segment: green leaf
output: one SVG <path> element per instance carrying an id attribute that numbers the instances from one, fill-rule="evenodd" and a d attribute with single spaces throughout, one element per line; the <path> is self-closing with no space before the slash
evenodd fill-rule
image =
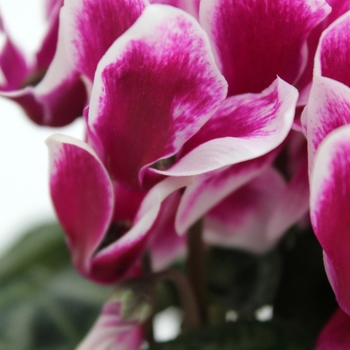
<path id="1" fill-rule="evenodd" d="M 313 345 L 313 340 L 308 337 L 308 334 L 304 333 L 302 329 L 295 324 L 285 323 L 274 321 L 269 322 L 247 321 L 239 321 L 224 324 L 220 326 L 212 327 L 191 332 L 179 336 L 176 340 L 164 343 L 153 344 L 149 350 L 246 350 L 311 350 Z"/>
<path id="2" fill-rule="evenodd" d="M 0 258 L 0 350 L 35 350 L 64 350 L 74 348 L 89 330 L 98 315 L 103 303 L 111 293 L 111 289 L 93 284 L 79 276 L 71 265 L 69 253 L 65 244 L 63 231 L 58 224 L 46 224 L 30 231 L 4 256 Z"/>
<path id="3" fill-rule="evenodd" d="M 49 224 L 45 224 L 31 230 L 26 234 L 10 249 L 5 256 L 0 259 L 0 280 L 4 282 L 8 278 L 12 278 L 16 275 L 23 274 L 27 274 L 29 265 L 32 268 L 36 266 L 40 269 L 40 267 L 44 267 L 46 269 L 59 269 L 66 267 L 70 264 L 70 258 L 69 253 L 64 242 L 64 234 L 60 226 L 54 222 Z"/>

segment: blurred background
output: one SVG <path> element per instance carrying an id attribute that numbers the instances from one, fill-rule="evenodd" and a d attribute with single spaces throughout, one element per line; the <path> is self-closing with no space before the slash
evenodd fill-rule
<path id="1" fill-rule="evenodd" d="M 45 140 L 48 136 L 54 133 L 62 133 L 81 138 L 83 134 L 82 120 L 78 120 L 74 124 L 64 128 L 55 128 L 38 127 L 28 119 L 16 104 L 0 97 L 0 152 L 1 156 L 0 177 L 0 255 L 4 253 L 9 246 L 19 238 L 20 234 L 28 228 L 40 223 L 54 218 L 54 214 L 48 191 L 48 158 Z M 38 47 L 45 29 L 44 12 L 45 0 L 0 0 L 0 10 L 3 17 L 5 27 L 12 37 L 17 45 L 25 51 L 29 59 Z"/>

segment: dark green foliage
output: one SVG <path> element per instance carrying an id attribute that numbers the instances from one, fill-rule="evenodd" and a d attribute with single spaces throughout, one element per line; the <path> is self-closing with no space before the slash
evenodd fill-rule
<path id="1" fill-rule="evenodd" d="M 0 350 L 62 350 L 73 349 L 86 333 L 97 317 L 101 307 L 110 292 L 109 288 L 98 286 L 80 277 L 71 266 L 69 253 L 64 242 L 62 229 L 56 224 L 47 224 L 32 230 L 11 249 L 0 261 Z"/>

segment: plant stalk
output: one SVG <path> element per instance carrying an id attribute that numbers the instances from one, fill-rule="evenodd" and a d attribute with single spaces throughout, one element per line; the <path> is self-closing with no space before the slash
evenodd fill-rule
<path id="1" fill-rule="evenodd" d="M 205 253 L 204 246 L 202 238 L 202 221 L 198 220 L 189 230 L 188 235 L 188 254 L 187 263 L 188 277 L 192 286 L 197 302 L 199 309 L 200 321 L 200 325 L 202 326 L 206 325 L 208 321 L 207 298 L 206 288 L 205 269 Z"/>

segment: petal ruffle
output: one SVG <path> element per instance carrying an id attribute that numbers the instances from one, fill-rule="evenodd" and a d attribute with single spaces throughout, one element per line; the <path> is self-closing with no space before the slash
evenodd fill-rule
<path id="1" fill-rule="evenodd" d="M 254 0 L 202 0 L 200 11 L 200 21 L 211 37 L 214 46 L 217 50 L 223 73 L 229 84 L 229 96 L 249 92 L 260 92 L 272 83 L 277 75 L 288 82 L 293 84 L 301 73 L 306 62 L 305 43 L 307 37 L 310 32 L 331 10 L 325 0 L 298 0 L 290 1 L 270 0 L 266 1 Z"/>
<path id="2" fill-rule="evenodd" d="M 143 177 L 141 169 L 154 163 L 160 159 L 169 157 L 176 153 L 180 148 L 211 116 L 225 97 L 227 84 L 219 72 L 214 62 L 207 37 L 194 18 L 182 11 L 172 7 L 163 5 L 149 5 L 133 26 L 114 43 L 100 62 L 95 77 L 89 113 L 89 124 L 91 131 L 99 139 L 104 151 L 104 161 L 112 177 L 126 187 L 139 187 L 139 179 Z"/>
<path id="3" fill-rule="evenodd" d="M 187 176 L 201 174 L 261 156 L 276 148 L 286 137 L 292 125 L 298 94 L 296 89 L 282 80 L 277 78 L 270 87 L 259 94 L 246 94 L 227 98 L 212 118 L 185 144 L 182 157 L 168 170 L 158 172 L 165 175 L 176 176 Z"/>
<path id="4" fill-rule="evenodd" d="M 350 242 L 350 207 L 349 203 L 350 193 L 350 126 L 343 126 L 330 134 L 321 144 L 316 155 L 314 169 L 310 182 L 311 186 L 310 207 L 311 221 L 316 235 L 325 253 L 325 263 L 328 276 L 340 307 L 348 314 L 350 314 L 350 268 L 349 264 Z"/>
<path id="5" fill-rule="evenodd" d="M 50 152 L 50 191 L 56 213 L 67 235 L 68 244 L 72 254 L 73 261 L 79 271 L 86 276 L 90 273 L 90 260 L 101 242 L 110 223 L 113 212 L 113 187 L 106 170 L 93 151 L 87 144 L 68 136 L 54 135 L 47 140 Z"/>

